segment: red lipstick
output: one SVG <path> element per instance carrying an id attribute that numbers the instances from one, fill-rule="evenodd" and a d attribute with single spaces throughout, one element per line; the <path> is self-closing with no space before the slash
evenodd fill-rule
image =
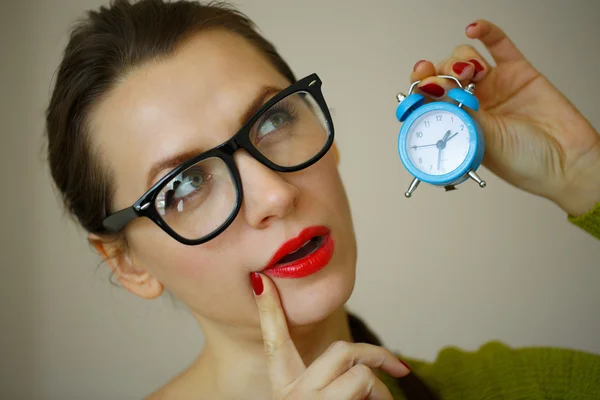
<path id="1" fill-rule="evenodd" d="M 279 248 L 262 272 L 273 277 L 284 278 L 301 278 L 313 274 L 326 266 L 332 258 L 334 249 L 334 243 L 328 228 L 323 226 L 314 226 L 305 229 L 296 237 L 286 242 Z"/>

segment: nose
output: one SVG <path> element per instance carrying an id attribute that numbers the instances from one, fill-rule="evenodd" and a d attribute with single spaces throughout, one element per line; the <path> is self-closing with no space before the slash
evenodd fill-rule
<path id="1" fill-rule="evenodd" d="M 249 225 L 257 229 L 263 229 L 269 226 L 275 221 L 288 215 L 295 209 L 299 195 L 299 189 L 285 180 L 276 172 L 263 165 L 243 150 L 236 152 L 234 158 L 239 170 L 244 191 L 244 202 L 242 210 Z"/>

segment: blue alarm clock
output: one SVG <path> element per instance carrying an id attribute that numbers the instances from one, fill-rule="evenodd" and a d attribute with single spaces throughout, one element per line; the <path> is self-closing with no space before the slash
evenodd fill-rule
<path id="1" fill-rule="evenodd" d="M 408 95 L 398 94 L 399 103 L 396 110 L 396 116 L 402 124 L 398 138 L 398 152 L 403 165 L 414 178 L 405 194 L 409 199 L 421 181 L 435 186 L 444 187 L 447 191 L 456 189 L 456 186 L 470 178 L 483 188 L 487 183 L 479 177 L 476 172 L 482 161 L 485 148 L 483 133 L 479 125 L 462 107 L 467 107 L 475 111 L 479 110 L 479 101 L 473 94 L 475 86 L 472 82 L 464 88 L 457 78 L 440 74 L 439 78 L 454 80 L 459 86 L 448 91 L 447 96 L 455 102 L 437 101 L 426 103 L 423 95 L 411 92 L 420 81 L 416 81 L 411 85 Z"/>

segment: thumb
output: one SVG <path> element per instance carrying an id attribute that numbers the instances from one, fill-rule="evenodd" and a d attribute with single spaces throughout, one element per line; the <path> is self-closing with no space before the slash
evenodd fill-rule
<path id="1" fill-rule="evenodd" d="M 268 358 L 270 378 L 274 393 L 280 393 L 295 381 L 307 369 L 290 336 L 285 314 L 280 302 L 280 298 L 273 281 L 263 274 L 252 272 L 250 277 L 254 292 L 254 297 L 258 308 L 265 352 Z"/>

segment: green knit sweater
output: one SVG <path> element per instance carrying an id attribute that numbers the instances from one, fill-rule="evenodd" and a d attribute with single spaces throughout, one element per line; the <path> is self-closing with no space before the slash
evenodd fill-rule
<path id="1" fill-rule="evenodd" d="M 412 372 L 409 377 L 397 380 L 383 373 L 381 378 L 391 391 L 395 399 L 409 400 L 437 398 L 441 400 L 526 400 L 550 399 L 583 400 L 600 400 L 600 356 L 576 350 L 544 347 L 536 347 L 513 349 L 502 343 L 495 341 L 486 344 L 476 351 L 470 352 L 451 347 L 443 349 L 433 363 L 407 358 L 400 356 L 411 368 Z M 600 202 L 594 209 L 584 215 L 576 217 L 569 216 L 569 220 L 600 240 Z M 381 344 L 369 329 L 354 316 L 350 316 L 352 329 L 355 340 Z M 427 391 L 437 397 L 428 397 Z M 600 332 L 590 333 L 600 337 Z"/>
<path id="2" fill-rule="evenodd" d="M 468 352 L 451 347 L 443 349 L 433 364 L 411 359 L 404 359 L 414 372 L 441 400 L 522 399 L 534 400 L 543 399 L 596 400 L 600 399 L 600 356 L 580 351 L 543 347 L 513 349 L 499 342 L 489 342 L 476 351 Z M 406 397 L 398 382 L 389 376 L 384 376 L 383 380 L 389 388 L 395 399 L 411 399 L 411 396 Z"/>
<path id="3" fill-rule="evenodd" d="M 578 226 L 582 229 L 586 231 L 600 240 L 600 201 L 594 208 L 587 213 L 583 215 L 579 216 L 568 216 L 569 221 Z"/>

